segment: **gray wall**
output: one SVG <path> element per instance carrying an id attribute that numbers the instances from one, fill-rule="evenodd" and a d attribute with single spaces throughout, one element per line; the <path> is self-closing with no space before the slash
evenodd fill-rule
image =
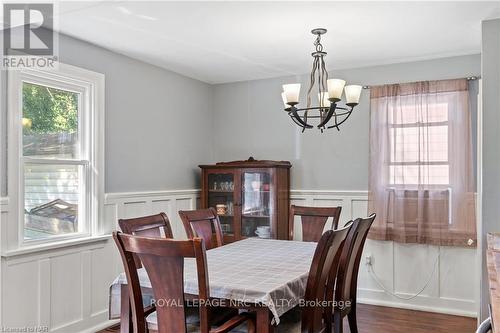
<path id="1" fill-rule="evenodd" d="M 282 109 L 280 94 L 282 84 L 300 80 L 305 91 L 307 75 L 225 84 L 212 86 L 66 36 L 60 36 L 60 57 L 63 62 L 103 73 L 106 77 L 106 192 L 198 188 L 199 184 L 198 164 L 225 160 L 244 159 L 250 156 L 261 159 L 281 159 L 293 162 L 292 187 L 296 189 L 365 190 L 367 186 L 369 92 L 364 90 L 361 103 L 340 132 L 330 131 L 322 134 L 312 130 L 301 134 Z M 464 77 L 480 74 L 480 55 L 471 55 L 433 60 L 335 71 L 331 76 L 344 78 L 350 83 L 369 85 L 413 81 Z"/>
<path id="2" fill-rule="evenodd" d="M 322 134 L 315 130 L 301 133 L 284 112 L 280 94 L 282 90 L 281 84 L 299 81 L 302 83 L 301 96 L 302 104 L 305 99 L 307 76 L 303 75 L 295 77 L 286 77 L 217 85 L 214 92 L 214 156 L 216 160 L 242 159 L 251 156 L 260 159 L 276 159 L 289 160 L 293 163 L 292 174 L 292 188 L 297 189 L 326 190 L 367 190 L 368 178 L 369 92 L 364 89 L 360 105 L 339 132 L 331 130 Z M 342 78 L 353 84 L 370 85 L 463 77 L 480 74 L 480 54 L 432 60 L 334 71 L 330 76 Z M 476 104 L 474 99 L 471 104 Z"/>
<path id="3" fill-rule="evenodd" d="M 7 165 L 6 160 L 7 148 L 6 144 L 7 140 L 6 121 L 7 121 L 6 112 L 7 108 L 6 103 L 6 72 L 0 69 L 0 196 L 6 196 L 7 192 L 6 169 Z"/>
<path id="4" fill-rule="evenodd" d="M 60 35 L 60 61 L 105 74 L 106 85 L 105 164 L 105 192 L 167 190 L 194 188 L 199 187 L 198 164 L 212 162 L 212 119 L 211 114 L 213 89 L 211 85 L 132 59 L 70 37 Z"/>
<path id="5" fill-rule="evenodd" d="M 482 28 L 482 78 L 483 134 L 482 182 L 483 186 L 482 197 L 483 272 L 482 287 L 481 317 L 483 318 L 488 315 L 487 305 L 489 301 L 485 256 L 485 235 L 489 232 L 500 232 L 500 152 L 499 148 L 500 118 L 500 19 L 483 21 Z"/>

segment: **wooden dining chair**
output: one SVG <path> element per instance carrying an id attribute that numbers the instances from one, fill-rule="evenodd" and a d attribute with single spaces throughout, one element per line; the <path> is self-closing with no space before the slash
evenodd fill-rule
<path id="1" fill-rule="evenodd" d="M 327 303 L 326 292 L 326 284 L 331 271 L 337 271 L 341 250 L 351 225 L 350 224 L 339 230 L 328 230 L 319 239 L 312 261 L 310 268 L 303 302 L 304 306 L 301 310 L 300 322 L 296 320 L 296 316 L 289 316 L 287 317 L 288 313 L 284 315 L 283 319 L 276 329 L 276 333 L 310 333 L 327 332 L 324 317 L 324 313 L 333 310 L 331 302 Z"/>
<path id="2" fill-rule="evenodd" d="M 207 250 L 224 245 L 223 244 L 223 236 L 219 218 L 214 208 L 210 208 L 206 209 L 202 209 L 189 211 L 178 211 L 179 215 L 182 221 L 188 238 L 191 239 L 198 237 L 203 238 Z M 214 238 L 214 233 L 215 235 L 215 241 Z"/>
<path id="3" fill-rule="evenodd" d="M 198 276 L 200 333 L 226 333 L 247 321 L 249 333 L 255 331 L 255 322 L 249 313 L 234 316 L 215 329 L 210 329 L 209 310 L 210 299 L 206 252 L 203 239 L 197 238 L 186 240 L 179 240 L 141 237 L 113 231 L 113 237 L 121 254 L 130 293 L 134 333 L 156 333 L 187 332 L 186 317 L 186 309 L 184 291 L 184 258 L 195 258 Z M 132 255 L 138 256 L 143 264 L 150 280 L 156 302 L 156 312 L 144 319 L 141 289 L 136 266 Z"/>
<path id="4" fill-rule="evenodd" d="M 318 242 L 323 232 L 327 220 L 331 217 L 333 218 L 332 225 L 332 229 L 337 229 L 341 212 L 341 207 L 309 207 L 292 205 L 290 209 L 289 223 L 290 231 L 289 239 L 293 239 L 293 228 L 295 216 L 300 216 L 302 225 L 302 240 L 310 242 Z"/>
<path id="5" fill-rule="evenodd" d="M 350 333 L 358 333 L 356 313 L 357 295 L 357 282 L 360 262 L 365 242 L 370 228 L 377 214 L 372 214 L 366 218 L 359 218 L 354 221 L 345 242 L 340 258 L 339 268 L 336 274 L 332 271 L 328 280 L 327 293 L 328 299 L 334 299 L 337 305 L 347 305 L 342 307 L 338 306 L 333 307 L 333 317 L 331 312 L 327 312 L 326 318 L 327 324 L 331 332 L 332 322 L 333 318 L 333 332 L 338 333 L 343 333 L 343 318 L 347 315 L 350 331 Z"/>

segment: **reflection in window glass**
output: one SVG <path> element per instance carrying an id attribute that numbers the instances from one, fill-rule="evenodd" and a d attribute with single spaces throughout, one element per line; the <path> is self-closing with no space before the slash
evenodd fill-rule
<path id="1" fill-rule="evenodd" d="M 80 188 L 80 166 L 70 165 L 60 165 L 36 164 L 26 163 L 24 170 L 24 193 L 25 203 L 24 207 L 25 223 L 25 239 L 43 238 L 56 235 L 78 232 L 78 208 Z"/>
<path id="2" fill-rule="evenodd" d="M 78 158 L 79 153 L 78 148 L 78 104 L 79 94 L 49 87 L 24 82 L 23 85 L 23 117 L 22 121 L 23 129 L 23 156 L 46 158 Z"/>

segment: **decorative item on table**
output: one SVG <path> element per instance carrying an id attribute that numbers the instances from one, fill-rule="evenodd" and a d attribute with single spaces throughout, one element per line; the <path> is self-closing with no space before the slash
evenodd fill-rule
<path id="1" fill-rule="evenodd" d="M 326 129 L 335 128 L 340 131 L 339 126 L 345 122 L 349 117 L 354 109 L 359 103 L 362 86 L 358 85 L 351 85 L 345 86 L 346 81 L 339 79 L 329 79 L 324 59 L 327 54 L 323 49 L 321 42 L 321 35 L 325 34 L 327 30 L 323 28 L 312 29 L 311 33 L 317 36 L 314 43 L 315 51 L 311 54 L 314 59 L 313 64 L 313 68 L 310 75 L 310 85 L 307 92 L 306 107 L 298 108 L 301 83 L 284 84 L 281 96 L 284 104 L 285 110 L 291 118 L 294 123 L 301 127 L 303 132 L 307 129 L 317 127 L 322 132 Z M 319 106 L 312 106 L 311 101 L 317 90 L 318 105 Z M 337 104 L 341 101 L 343 92 L 345 92 L 345 106 L 340 106 Z M 315 126 L 311 124 L 311 120 L 316 120 L 318 124 Z M 313 89 L 316 84 L 318 90 Z M 329 125 L 331 119 L 333 124 Z"/>
<path id="2" fill-rule="evenodd" d="M 260 238 L 270 238 L 270 226 L 259 226 L 255 232 L 256 235 Z"/>
<path id="3" fill-rule="evenodd" d="M 218 215 L 226 215 L 227 211 L 227 205 L 223 204 L 217 204 L 216 207 L 216 211 Z"/>

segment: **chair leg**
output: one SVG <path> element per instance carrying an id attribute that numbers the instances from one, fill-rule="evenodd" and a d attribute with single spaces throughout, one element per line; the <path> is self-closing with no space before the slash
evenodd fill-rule
<path id="1" fill-rule="evenodd" d="M 356 313 L 356 309 L 354 306 L 348 314 L 348 320 L 350 331 L 350 333 L 358 333 L 357 322 Z"/>
<path id="2" fill-rule="evenodd" d="M 343 319 L 340 312 L 334 312 L 333 319 L 334 333 L 343 333 Z"/>
<path id="3" fill-rule="evenodd" d="M 255 319 L 252 318 L 247 321 L 248 333 L 256 333 L 256 330 Z"/>
<path id="4" fill-rule="evenodd" d="M 326 311 L 328 312 L 324 313 L 324 317 L 325 331 L 329 333 L 331 333 L 333 328 L 332 326 L 332 322 L 333 316 L 332 311 Z"/>

